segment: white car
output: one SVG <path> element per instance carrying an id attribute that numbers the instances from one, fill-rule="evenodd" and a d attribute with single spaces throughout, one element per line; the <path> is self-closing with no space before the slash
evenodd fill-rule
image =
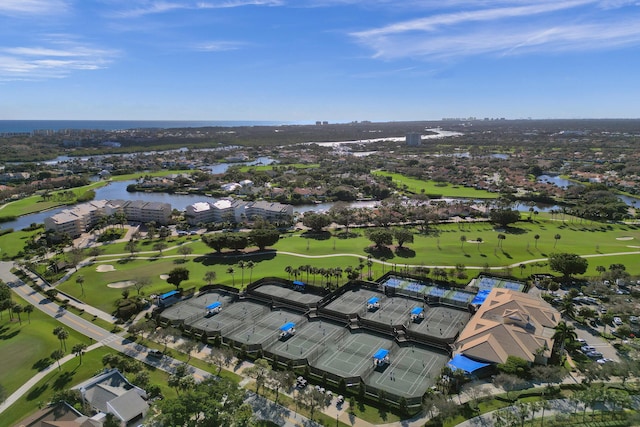
<path id="1" fill-rule="evenodd" d="M 622 325 L 623 323 L 622 319 L 619 317 L 614 317 L 613 319 L 613 323 L 618 326 Z"/>
<path id="2" fill-rule="evenodd" d="M 609 358 L 602 358 L 597 360 L 596 359 L 596 363 L 600 364 L 604 364 L 612 362 L 614 362 L 614 360 Z"/>
<path id="3" fill-rule="evenodd" d="M 586 345 L 581 347 L 581 351 L 584 353 L 587 353 L 592 352 L 596 350 L 595 347 Z"/>

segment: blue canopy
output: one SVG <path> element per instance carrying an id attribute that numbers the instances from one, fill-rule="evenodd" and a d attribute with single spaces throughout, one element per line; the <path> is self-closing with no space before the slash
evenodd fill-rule
<path id="1" fill-rule="evenodd" d="M 423 312 L 423 308 L 421 307 L 416 307 L 411 310 L 410 314 L 414 315 L 418 315 L 422 313 Z"/>
<path id="2" fill-rule="evenodd" d="M 173 290 L 161 295 L 160 297 L 161 299 L 165 299 L 178 294 L 178 292 L 177 290 Z"/>
<path id="3" fill-rule="evenodd" d="M 375 359 L 382 360 L 389 354 L 389 350 L 385 349 L 380 349 L 374 354 L 373 358 Z"/>
<path id="4" fill-rule="evenodd" d="M 301 281 L 297 281 L 297 280 L 293 282 L 294 285 L 299 286 L 305 286 L 305 283 Z"/>
<path id="5" fill-rule="evenodd" d="M 490 365 L 489 363 L 478 362 L 467 357 L 462 354 L 457 354 L 448 364 L 448 366 L 455 370 L 460 369 L 468 373 L 472 373 L 475 371 Z"/>
<path id="6" fill-rule="evenodd" d="M 371 298 L 366 302 L 369 304 L 374 304 L 378 302 L 379 302 L 379 298 L 377 297 L 373 297 Z"/>
<path id="7" fill-rule="evenodd" d="M 485 289 L 479 291 L 471 302 L 471 304 L 476 305 L 481 305 L 486 299 L 488 295 L 491 291 L 491 289 Z"/>
<path id="8" fill-rule="evenodd" d="M 289 330 L 294 328 L 295 327 L 295 323 L 293 322 L 287 322 L 279 328 L 282 331 L 289 331 Z"/>
<path id="9" fill-rule="evenodd" d="M 221 306 L 222 305 L 221 302 L 217 301 L 207 306 L 206 309 L 209 310 L 217 308 Z"/>

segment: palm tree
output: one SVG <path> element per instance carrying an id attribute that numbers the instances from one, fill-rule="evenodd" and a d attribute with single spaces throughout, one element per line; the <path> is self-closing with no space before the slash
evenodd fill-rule
<path id="1" fill-rule="evenodd" d="M 502 243 L 506 238 L 506 236 L 504 234 L 500 233 L 497 237 L 499 242 L 498 245 L 498 247 L 502 248 Z"/>
<path id="2" fill-rule="evenodd" d="M 246 266 L 249 270 L 250 271 L 249 284 L 252 283 L 252 272 L 255 267 L 256 263 L 250 260 L 248 262 L 247 260 Z M 309 269 L 311 268 L 309 265 Z"/>
<path id="3" fill-rule="evenodd" d="M 231 266 L 227 268 L 226 272 L 232 276 L 232 282 L 234 288 L 235 286 L 235 278 L 234 273 L 235 275 L 235 269 Z"/>
<path id="4" fill-rule="evenodd" d="M 562 300 L 561 307 L 560 305 L 560 310 L 561 314 L 567 317 L 572 318 L 575 316 L 575 307 L 571 298 L 567 296 L 565 296 Z"/>
<path id="5" fill-rule="evenodd" d="M 241 287 L 244 287 L 244 271 L 247 266 L 246 267 L 246 262 L 241 260 L 241 261 L 238 262 L 237 265 L 241 270 Z"/>
<path id="6" fill-rule="evenodd" d="M 64 348 L 65 352 L 67 350 L 66 345 L 66 339 L 70 338 L 69 337 L 69 333 L 66 329 L 62 328 L 61 329 L 57 335 L 58 338 L 61 342 L 61 344 L 64 344 Z"/>
<path id="7" fill-rule="evenodd" d="M 28 316 L 28 320 L 30 324 L 30 314 L 34 311 L 34 307 L 32 304 L 28 304 L 24 306 L 23 310 Z"/>
<path id="8" fill-rule="evenodd" d="M 12 308 L 12 310 L 17 316 L 19 320 L 20 325 L 21 324 L 21 320 L 20 313 L 24 311 L 23 307 L 19 303 L 15 303 Z"/>
<path id="9" fill-rule="evenodd" d="M 84 296 L 84 290 L 83 285 L 85 280 L 83 276 L 84 275 L 78 275 L 76 278 L 76 283 L 80 285 L 81 289 L 81 296 Z"/>
<path id="10" fill-rule="evenodd" d="M 462 235 L 463 236 L 460 236 L 461 245 L 461 249 L 464 253 L 464 243 L 465 243 L 467 239 L 466 235 Z"/>
<path id="11" fill-rule="evenodd" d="M 207 271 L 204 276 L 204 280 L 210 285 L 216 280 L 217 276 L 216 272 L 212 270 L 208 271 Z"/>
<path id="12" fill-rule="evenodd" d="M 72 349 L 72 352 L 77 356 L 79 356 L 80 360 L 79 364 L 81 365 L 82 363 L 82 356 L 84 353 L 87 347 L 87 345 L 83 343 L 79 343 L 75 345 L 74 345 Z"/>
<path id="13" fill-rule="evenodd" d="M 480 250 L 480 245 L 483 241 L 484 240 L 480 237 L 478 237 L 476 238 L 477 248 L 479 252 Z"/>
<path id="14" fill-rule="evenodd" d="M 534 235 L 535 245 L 536 250 L 537 248 L 538 240 L 540 239 L 540 235 L 539 234 L 535 234 L 537 235 Z"/>
<path id="15" fill-rule="evenodd" d="M 562 239 L 560 234 L 555 234 L 554 237 L 555 241 L 554 244 L 554 248 L 556 247 L 558 240 Z"/>
<path id="16" fill-rule="evenodd" d="M 62 350 L 58 349 L 58 350 L 53 351 L 50 356 L 53 359 L 57 361 L 58 365 L 58 369 L 61 370 L 60 361 L 64 356 L 64 354 Z"/>
<path id="17" fill-rule="evenodd" d="M 560 354 L 562 355 L 564 352 L 565 342 L 569 339 L 574 340 L 577 338 L 577 334 L 573 325 L 569 325 L 564 321 L 560 321 L 555 328 L 555 332 L 552 337 L 555 343 L 560 343 Z"/>
<path id="18" fill-rule="evenodd" d="M 287 265 L 284 270 L 288 275 L 290 281 L 292 273 L 293 269 L 292 266 L 288 265 Z"/>

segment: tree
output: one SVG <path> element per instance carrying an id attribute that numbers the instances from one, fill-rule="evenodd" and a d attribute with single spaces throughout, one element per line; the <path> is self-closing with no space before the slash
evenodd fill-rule
<path id="1" fill-rule="evenodd" d="M 158 242 L 153 245 L 153 250 L 158 251 L 160 256 L 162 256 L 162 251 L 168 247 L 166 243 L 164 242 Z"/>
<path id="2" fill-rule="evenodd" d="M 312 421 L 316 410 L 321 410 L 327 406 L 327 399 L 325 394 L 319 391 L 314 388 L 308 388 L 306 392 L 302 394 L 302 404 L 308 408 L 310 413 L 310 418 Z"/>
<path id="3" fill-rule="evenodd" d="M 587 271 L 588 265 L 588 261 L 576 254 L 564 253 L 554 253 L 549 256 L 549 268 L 564 275 L 564 281 L 568 281 L 572 275 L 579 274 L 583 274 Z"/>
<path id="4" fill-rule="evenodd" d="M 266 382 L 271 370 L 271 366 L 267 360 L 262 358 L 258 358 L 251 367 L 245 369 L 244 373 L 255 380 L 256 384 L 256 393 L 260 394 L 259 393 L 259 389 L 264 386 L 265 382 Z"/>
<path id="5" fill-rule="evenodd" d="M 540 236 L 539 234 L 535 234 L 534 237 L 535 245 L 536 250 L 537 248 L 539 238 L 540 240 Z"/>
<path id="6" fill-rule="evenodd" d="M 500 363 L 496 366 L 498 370 L 503 373 L 517 376 L 521 378 L 527 378 L 529 375 L 529 366 L 528 361 L 517 356 L 509 355 L 505 363 Z"/>
<path id="7" fill-rule="evenodd" d="M 186 245 L 182 245 L 184 246 L 180 246 L 177 251 L 181 255 L 183 255 L 183 260 L 186 260 L 186 257 L 191 254 L 193 253 L 193 249 L 190 246 Z"/>
<path id="8" fill-rule="evenodd" d="M 269 374 L 267 382 L 270 386 L 276 393 L 275 401 L 277 404 L 280 390 L 284 389 L 288 389 L 294 385 L 295 381 L 295 376 L 294 372 L 285 370 L 286 371 L 271 370 Z"/>
<path id="9" fill-rule="evenodd" d="M 78 275 L 75 280 L 77 284 L 79 284 L 81 288 L 81 295 L 84 296 L 84 290 L 83 285 L 85 281 L 85 280 L 83 275 Z"/>
<path id="10" fill-rule="evenodd" d="M 514 401 L 513 397 L 512 392 L 522 387 L 526 382 L 522 379 L 514 375 L 501 373 L 494 378 L 493 382 L 496 386 L 504 389 L 507 395 L 507 400 Z"/>
<path id="11" fill-rule="evenodd" d="M 227 247 L 227 237 L 228 233 L 214 233 L 216 234 L 204 235 L 202 237 L 202 241 L 208 246 L 213 249 L 218 253 L 221 253 L 224 248 Z"/>
<path id="12" fill-rule="evenodd" d="M 461 245 L 461 249 L 464 253 L 464 244 L 467 240 L 467 239 L 466 235 L 461 235 L 460 237 Z"/>
<path id="13" fill-rule="evenodd" d="M 147 276 L 141 276 L 143 277 L 138 277 L 133 280 L 133 285 L 137 292 L 137 296 L 141 294 L 143 288 L 151 284 L 151 278 Z"/>
<path id="14" fill-rule="evenodd" d="M 402 248 L 405 243 L 414 243 L 414 235 L 410 230 L 402 228 L 397 228 L 392 232 L 398 244 L 398 249 Z"/>
<path id="15" fill-rule="evenodd" d="M 20 313 L 24 312 L 23 311 L 23 306 L 18 303 L 14 303 L 13 307 L 12 305 L 12 310 L 17 316 L 20 324 L 21 324 L 21 320 Z"/>
<path id="16" fill-rule="evenodd" d="M 72 353 L 79 357 L 80 361 L 79 362 L 80 366 L 82 363 L 82 357 L 85 352 L 87 348 L 87 345 L 83 343 L 77 343 L 79 344 L 75 344 L 72 348 Z"/>
<path id="17" fill-rule="evenodd" d="M 76 273 L 77 271 L 77 267 L 84 257 L 84 253 L 83 253 L 82 249 L 74 247 L 68 252 L 69 262 L 74 266 Z"/>
<path id="18" fill-rule="evenodd" d="M 514 223 L 520 220 L 520 212 L 516 210 L 506 209 L 491 209 L 489 216 L 489 220 L 493 223 L 503 228 L 508 226 L 509 224 Z"/>
<path id="19" fill-rule="evenodd" d="M 479 252 L 480 250 L 480 245 L 482 244 L 483 240 L 481 237 L 477 237 L 479 238 L 476 238 L 477 248 Z"/>
<path id="20" fill-rule="evenodd" d="M 131 239 L 132 240 L 129 240 L 125 246 L 125 250 L 129 251 L 131 255 L 131 257 L 133 257 L 135 252 L 138 252 L 138 244 L 135 240 Z"/>
<path id="21" fill-rule="evenodd" d="M 189 339 L 184 339 L 177 347 L 177 349 L 182 352 L 186 354 L 187 354 L 188 358 L 186 362 L 188 364 L 192 356 L 192 354 L 197 348 L 197 344 L 193 341 Z"/>
<path id="22" fill-rule="evenodd" d="M 246 268 L 250 269 L 249 270 L 250 275 L 249 278 L 249 284 L 252 283 L 252 275 L 253 269 L 254 269 L 256 264 L 252 261 L 250 260 L 246 262 Z M 307 276 L 308 278 L 308 274 L 307 272 Z"/>
<path id="23" fill-rule="evenodd" d="M 564 349 L 566 341 L 569 340 L 573 341 L 577 338 L 577 334 L 574 326 L 568 324 L 564 321 L 560 321 L 555 328 L 555 332 L 552 337 L 556 346 L 559 342 L 560 346 L 559 349 L 561 356 L 564 352 Z"/>
<path id="24" fill-rule="evenodd" d="M 558 240 L 562 239 L 560 234 L 555 234 L 554 237 L 555 242 L 554 243 L 554 248 L 556 247 Z"/>
<path id="25" fill-rule="evenodd" d="M 384 229 L 375 229 L 366 231 L 367 238 L 373 242 L 376 246 L 376 248 L 380 248 L 385 245 L 391 245 L 393 242 L 393 235 L 391 231 Z"/>
<path id="26" fill-rule="evenodd" d="M 280 234 L 278 230 L 274 227 L 272 228 L 264 228 L 254 229 L 249 232 L 248 237 L 260 250 L 264 250 L 268 246 L 272 246 L 276 244 L 280 238 Z"/>
<path id="27" fill-rule="evenodd" d="M 205 273 L 203 280 L 206 281 L 209 286 L 211 286 L 214 281 L 216 280 L 217 276 L 216 272 L 212 270 L 210 270 Z"/>
<path id="28" fill-rule="evenodd" d="M 229 348 L 217 348 L 211 349 L 210 353 L 206 357 L 207 363 L 217 366 L 218 370 L 217 375 L 219 376 L 221 372 L 222 368 L 228 366 L 232 361 L 234 357 L 233 351 Z"/>
<path id="29" fill-rule="evenodd" d="M 312 212 L 306 212 L 302 220 L 303 225 L 309 228 L 314 232 L 317 233 L 321 232 L 323 228 L 331 224 L 331 219 L 329 215 L 316 213 Z"/>
<path id="30" fill-rule="evenodd" d="M 66 340 L 69 336 L 69 332 L 67 330 L 60 326 L 53 328 L 53 334 L 59 339 L 61 346 L 61 350 L 63 347 L 63 343 L 64 345 L 64 349 L 66 352 Z"/>
<path id="31" fill-rule="evenodd" d="M 30 322 L 30 316 L 31 314 L 34 310 L 34 306 L 31 304 L 26 304 L 23 309 L 23 310 L 26 314 L 27 312 L 29 324 Z"/>
<path id="32" fill-rule="evenodd" d="M 60 349 L 56 349 L 58 350 L 53 351 L 50 356 L 53 360 L 57 361 L 59 371 L 60 369 L 61 371 L 60 358 L 61 360 L 64 356 L 64 352 Z"/>
<path id="33" fill-rule="evenodd" d="M 183 267 L 177 267 L 170 271 L 168 275 L 167 282 L 174 285 L 178 289 L 180 288 L 180 284 L 184 281 L 189 280 L 189 270 Z"/>
<path id="34" fill-rule="evenodd" d="M 232 276 L 232 284 L 234 288 L 235 286 L 235 269 L 231 266 L 227 268 L 226 272 Z"/>

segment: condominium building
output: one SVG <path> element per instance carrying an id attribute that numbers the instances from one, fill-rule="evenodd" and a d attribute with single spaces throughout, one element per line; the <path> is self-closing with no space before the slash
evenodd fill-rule
<path id="1" fill-rule="evenodd" d="M 186 214 L 187 222 L 191 225 L 195 225 L 203 223 L 233 221 L 234 222 L 251 221 L 256 217 L 262 218 L 268 220 L 276 220 L 289 218 L 293 217 L 293 206 L 284 204 L 261 201 L 253 202 L 247 202 L 229 199 L 221 199 L 214 202 L 198 202 L 186 207 Z"/>
<path id="2" fill-rule="evenodd" d="M 167 203 L 136 201 L 112 200 L 99 200 L 81 204 L 70 209 L 66 209 L 44 220 L 45 229 L 68 234 L 74 238 L 94 227 L 99 221 L 101 217 L 113 215 L 117 213 L 123 213 L 128 221 L 136 221 L 144 223 L 154 221 L 160 225 L 167 225 L 171 216 L 171 205 Z"/>

